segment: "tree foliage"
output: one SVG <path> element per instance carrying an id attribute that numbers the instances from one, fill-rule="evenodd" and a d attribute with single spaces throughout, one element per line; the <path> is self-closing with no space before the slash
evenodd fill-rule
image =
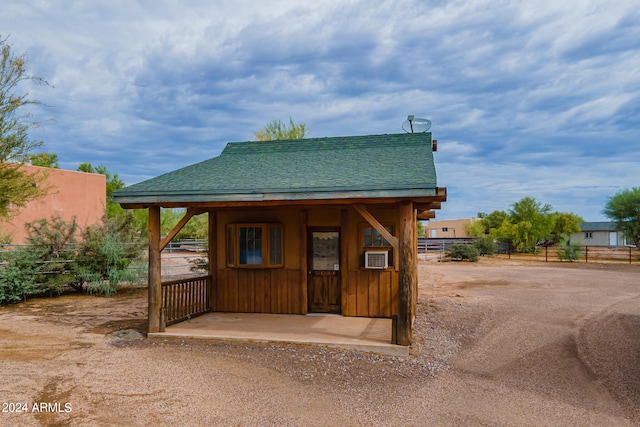
<path id="1" fill-rule="evenodd" d="M 42 141 L 31 140 L 28 135 L 29 129 L 39 126 L 39 122 L 29 121 L 28 115 L 21 115 L 22 109 L 31 104 L 38 104 L 38 102 L 29 98 L 27 94 L 17 94 L 20 85 L 30 82 L 38 84 L 49 85 L 46 81 L 41 78 L 32 76 L 27 73 L 25 55 L 17 56 L 12 53 L 11 46 L 6 43 L 6 39 L 0 38 L 0 219 L 9 217 L 18 209 L 23 207 L 32 200 L 45 194 L 47 189 L 39 185 L 43 182 L 46 176 L 39 174 L 29 174 L 21 167 L 28 158 L 28 152 L 42 145 Z"/>
<path id="2" fill-rule="evenodd" d="M 30 155 L 30 161 L 31 165 L 36 166 L 59 169 L 58 157 L 56 153 L 46 153 L 42 152 L 40 153 Z"/>
<path id="3" fill-rule="evenodd" d="M 552 208 L 549 204 L 542 204 L 531 197 L 526 197 L 512 205 L 511 209 L 507 212 L 498 210 L 488 214 L 482 212 L 478 214 L 484 233 L 497 241 L 512 243 L 516 250 L 520 252 L 534 252 L 539 244 L 557 244 L 567 240 L 568 236 L 579 231 L 582 218 L 572 213 L 551 212 Z"/>
<path id="4" fill-rule="evenodd" d="M 474 221 L 467 223 L 463 225 L 466 235 L 470 237 L 479 237 L 487 235 L 489 233 L 485 229 L 485 227 L 482 220 L 474 220 Z"/>
<path id="5" fill-rule="evenodd" d="M 621 190 L 613 196 L 609 198 L 602 213 L 615 222 L 616 228 L 624 232 L 625 237 L 637 247 L 640 248 L 640 187 L 633 187 L 630 189 Z"/>
<path id="6" fill-rule="evenodd" d="M 509 211 L 509 221 L 515 226 L 513 236 L 513 243 L 518 251 L 523 252 L 535 251 L 536 243 L 545 239 L 550 235 L 552 224 L 549 214 L 551 211 L 551 206 L 547 204 L 543 205 L 538 202 L 532 197 L 526 197 L 512 205 L 512 207 Z"/>
<path id="7" fill-rule="evenodd" d="M 296 124 L 290 116 L 288 125 L 282 121 L 278 119 L 271 121 L 262 129 L 255 132 L 254 136 L 256 141 L 283 140 L 291 140 L 302 139 L 309 133 L 306 129 L 306 125 L 303 122 Z"/>
<path id="8" fill-rule="evenodd" d="M 552 224 L 550 239 L 555 245 L 566 241 L 571 234 L 577 233 L 581 231 L 580 225 L 584 220 L 580 216 L 570 213 L 555 212 L 551 216 Z"/>
<path id="9" fill-rule="evenodd" d="M 498 229 L 504 222 L 508 220 L 509 216 L 505 211 L 497 210 L 487 214 L 481 212 L 477 214 L 480 219 L 481 217 L 481 222 L 484 227 L 484 234 L 490 234 L 492 230 Z"/>

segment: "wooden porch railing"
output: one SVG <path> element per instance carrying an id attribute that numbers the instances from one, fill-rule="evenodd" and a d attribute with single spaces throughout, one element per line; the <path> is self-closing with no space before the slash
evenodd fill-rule
<path id="1" fill-rule="evenodd" d="M 211 280 L 211 276 L 203 276 L 199 277 L 170 281 L 162 283 L 162 303 L 161 326 L 174 324 L 209 311 L 209 291 Z"/>

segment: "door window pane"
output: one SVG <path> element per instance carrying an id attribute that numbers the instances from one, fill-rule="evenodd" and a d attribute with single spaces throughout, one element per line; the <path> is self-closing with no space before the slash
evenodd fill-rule
<path id="1" fill-rule="evenodd" d="M 340 249 L 339 232 L 312 232 L 312 262 L 313 270 L 330 271 L 334 271 L 339 270 L 339 255 Z"/>

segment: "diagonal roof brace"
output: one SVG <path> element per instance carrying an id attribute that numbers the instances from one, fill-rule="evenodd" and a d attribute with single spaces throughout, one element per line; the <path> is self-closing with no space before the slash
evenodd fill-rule
<path id="1" fill-rule="evenodd" d="M 353 204 L 354 209 L 359 212 L 362 217 L 376 230 L 390 243 L 395 250 L 399 250 L 399 242 L 398 238 L 390 234 L 388 230 L 368 211 L 364 205 L 360 204 Z"/>
<path id="2" fill-rule="evenodd" d="M 203 209 L 192 208 L 188 208 L 184 216 L 168 234 L 165 238 L 161 240 L 160 245 L 160 251 L 162 251 L 171 241 L 193 216 L 202 214 L 207 211 Z"/>

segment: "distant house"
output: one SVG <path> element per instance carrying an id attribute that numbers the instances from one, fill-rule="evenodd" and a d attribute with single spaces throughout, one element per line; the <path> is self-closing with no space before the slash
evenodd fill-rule
<path id="1" fill-rule="evenodd" d="M 15 216 L 8 220 L 0 221 L 0 236 L 10 235 L 11 243 L 20 244 L 25 243 L 27 235 L 24 224 L 43 218 L 49 218 L 54 215 L 59 215 L 63 220 L 70 221 L 74 216 L 79 226 L 83 228 L 89 225 L 98 224 L 104 215 L 106 203 L 106 179 L 105 175 L 51 168 L 23 165 L 25 172 L 32 174 L 48 174 L 43 185 L 50 187 L 49 193 L 45 196 L 31 202 Z"/>
<path id="2" fill-rule="evenodd" d="M 125 208 L 149 208 L 149 333 L 163 332 L 165 322 L 184 315 L 171 308 L 171 288 L 179 285 L 163 282 L 160 273 L 161 251 L 192 215 L 209 213 L 209 275 L 200 282 L 189 282 L 193 311 L 307 314 L 312 313 L 333 313 L 345 316 L 397 317 L 395 333 L 398 344 L 409 345 L 417 292 L 417 254 L 416 219 L 430 219 L 446 198 L 446 188 L 437 187 L 431 133 L 419 133 L 303 139 L 303 140 L 229 143 L 219 156 L 122 189 L 114 193 L 114 200 Z M 187 215 L 167 237 L 160 239 L 160 207 L 187 208 Z"/>
<path id="3" fill-rule="evenodd" d="M 579 242 L 586 246 L 615 247 L 624 247 L 626 244 L 626 240 L 622 231 L 616 230 L 615 224 L 612 222 L 584 222 L 580 224 L 580 232 L 572 234 L 570 237 L 570 242 Z"/>
<path id="4" fill-rule="evenodd" d="M 425 228 L 425 238 L 449 238 L 472 237 L 466 235 L 465 226 L 479 220 L 479 218 L 468 218 L 466 219 L 444 220 L 429 220 L 429 221 Z"/>

